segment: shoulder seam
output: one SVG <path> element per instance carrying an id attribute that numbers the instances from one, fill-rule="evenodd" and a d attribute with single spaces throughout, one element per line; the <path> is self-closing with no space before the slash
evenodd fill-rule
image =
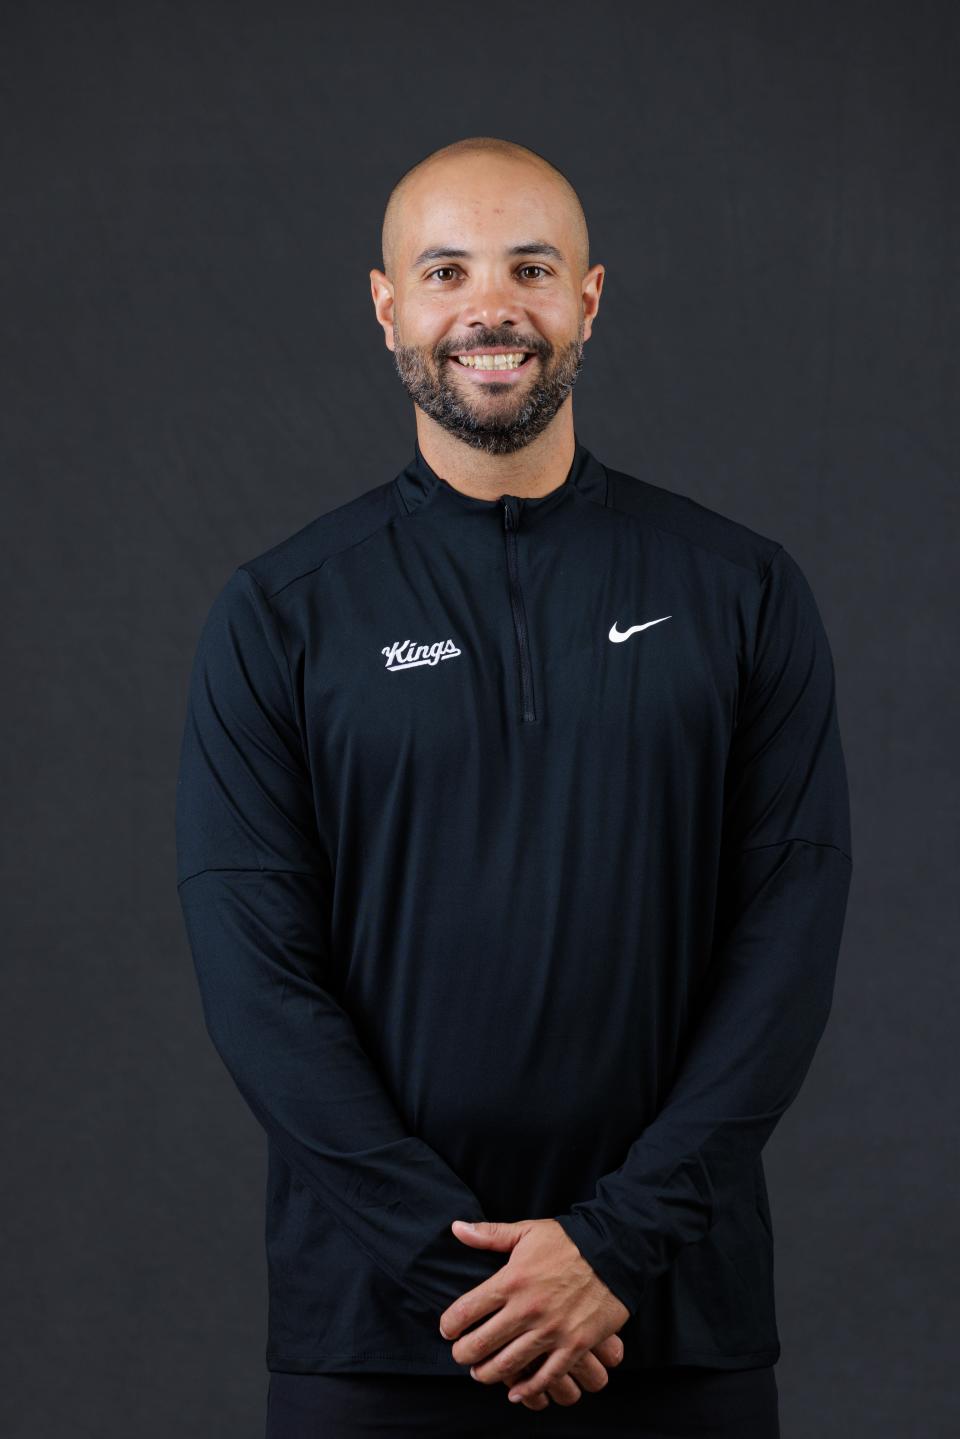
<path id="1" fill-rule="evenodd" d="M 250 570 L 243 566 L 240 567 L 261 596 L 262 602 L 272 619 L 277 631 L 284 659 L 287 683 L 287 702 L 289 706 L 291 718 L 299 738 L 301 758 L 305 768 L 309 774 L 309 749 L 305 732 L 301 724 L 300 712 L 295 702 L 295 692 L 291 664 L 283 624 L 259 582 Z"/>
<path id="2" fill-rule="evenodd" d="M 779 555 L 784 552 L 783 544 L 779 543 L 770 558 L 762 573 L 758 578 L 758 588 L 761 592 L 760 597 L 757 601 L 757 610 L 754 619 L 751 640 L 749 671 L 747 685 L 748 689 L 752 683 L 756 663 L 757 647 L 763 611 L 763 590 L 774 562 Z"/>
<path id="3" fill-rule="evenodd" d="M 606 504 L 600 507 L 607 508 L 616 513 L 625 515 L 647 525 L 651 528 L 677 539 L 689 545 L 745 570 L 756 577 L 758 571 L 748 564 L 730 557 L 714 547 L 703 544 L 644 515 L 637 514 L 611 502 L 610 495 L 613 488 L 608 479 Z M 762 582 L 779 550 L 783 548 L 782 544 L 777 543 L 777 547 L 759 578 Z M 677 492 L 666 492 L 678 499 L 689 500 L 688 496 L 681 495 Z M 695 505 L 697 501 L 689 501 Z M 739 525 L 738 521 L 731 522 Z"/>
<path id="4" fill-rule="evenodd" d="M 291 870 L 275 868 L 226 866 L 227 867 L 208 866 L 189 875 L 178 881 L 176 886 L 177 890 L 191 880 L 210 873 L 239 874 L 288 874 L 308 878 L 321 875 L 318 870 Z"/>
<path id="5" fill-rule="evenodd" d="M 765 582 L 774 562 L 780 554 L 785 553 L 783 544 L 779 543 L 771 556 L 769 561 L 760 578 L 761 585 Z"/>
<path id="6" fill-rule="evenodd" d="M 769 842 L 765 844 L 743 847 L 737 852 L 741 854 L 792 843 L 801 843 L 814 847 L 831 849 L 843 856 L 852 864 L 852 857 L 845 849 L 830 842 L 814 841 L 801 836 L 792 836 L 781 840 Z"/>
<path id="7" fill-rule="evenodd" d="M 293 584 L 319 571 L 330 561 L 367 542 L 398 521 L 407 518 L 406 514 L 400 513 L 391 516 L 359 539 L 344 545 L 325 557 L 318 563 L 295 575 L 267 595 L 251 572 L 251 576 L 266 598 L 273 599 Z M 241 568 L 247 568 L 251 561 L 247 561 Z"/>
<path id="8" fill-rule="evenodd" d="M 292 700 L 293 689 L 292 676 L 288 652 L 282 626 L 271 604 L 270 599 L 252 572 L 244 565 L 239 568 L 257 589 L 266 608 L 272 617 L 276 625 L 283 651 L 286 668 L 289 694 Z"/>

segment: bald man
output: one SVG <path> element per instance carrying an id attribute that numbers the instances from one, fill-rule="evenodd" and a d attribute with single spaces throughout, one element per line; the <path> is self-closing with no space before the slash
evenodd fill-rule
<path id="1" fill-rule="evenodd" d="M 193 663 L 177 793 L 178 888 L 212 1041 L 267 1135 L 268 1439 L 393 1435 L 662 1435 L 771 1439 L 779 1434 L 771 1220 L 760 1152 L 801 1085 L 829 1013 L 851 870 L 848 796 L 829 644 L 809 584 L 784 545 L 666 488 L 602 465 L 575 435 L 571 393 L 599 307 L 605 267 L 591 264 L 584 209 L 568 180 L 542 156 L 514 143 L 481 136 L 443 147 L 405 173 L 389 197 L 383 224 L 383 269 L 370 271 L 373 307 L 416 417 L 415 453 L 401 471 L 237 568 L 211 606 Z"/>

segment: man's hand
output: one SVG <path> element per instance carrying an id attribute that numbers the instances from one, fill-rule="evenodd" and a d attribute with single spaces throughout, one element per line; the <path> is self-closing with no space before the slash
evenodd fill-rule
<path id="1" fill-rule="evenodd" d="M 581 1396 L 581 1387 L 595 1393 L 607 1384 L 607 1370 L 620 1364 L 624 1354 L 623 1342 L 615 1333 L 596 1346 L 578 1363 L 572 1366 L 569 1372 L 560 1379 L 548 1385 L 546 1391 L 530 1397 L 521 1396 L 520 1401 L 527 1408 L 537 1410 L 547 1408 L 551 1399 L 566 1408 L 577 1402 Z M 521 1372 L 521 1382 L 533 1374 L 543 1360 L 543 1356 Z M 502 1380 L 515 1392 L 512 1378 Z M 471 1367 L 471 1376 L 476 1377 Z"/>
<path id="2" fill-rule="evenodd" d="M 607 1383 L 607 1372 L 596 1351 L 608 1355 L 610 1346 L 602 1347 L 629 1317 L 629 1310 L 603 1283 L 558 1222 L 553 1218 L 518 1221 L 514 1223 L 483 1222 L 474 1227 L 456 1219 L 452 1226 L 455 1237 L 472 1246 L 512 1252 L 508 1263 L 490 1278 L 458 1298 L 440 1317 L 440 1333 L 455 1341 L 452 1352 L 456 1362 L 469 1365 L 480 1383 L 505 1382 L 511 1386 L 509 1397 L 532 1407 L 545 1407 L 547 1390 L 561 1403 L 575 1403 L 581 1394 L 571 1375 L 593 1392 Z M 487 1321 L 461 1338 L 456 1337 L 489 1314 Z M 525 1372 L 545 1354 L 533 1373 Z"/>

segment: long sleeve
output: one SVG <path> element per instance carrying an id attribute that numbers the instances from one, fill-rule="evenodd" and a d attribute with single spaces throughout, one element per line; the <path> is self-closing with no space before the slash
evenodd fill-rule
<path id="1" fill-rule="evenodd" d="M 829 1015 L 852 869 L 847 778 L 837 719 L 832 655 L 812 592 L 798 564 L 780 546 L 763 574 L 752 651 L 725 772 L 723 827 L 713 945 L 697 1009 L 664 1106 L 630 1146 L 619 1168 L 597 1180 L 595 1197 L 571 1204 L 569 1213 L 555 1216 L 604 1282 L 634 1314 L 645 1287 L 672 1262 L 681 1247 L 705 1237 L 726 1194 L 745 1179 L 770 1135 L 801 1087 Z"/>
<path id="2" fill-rule="evenodd" d="M 331 992 L 329 942 L 330 863 L 319 839 L 302 734 L 298 726 L 286 648 L 278 617 L 251 573 L 239 567 L 216 597 L 203 627 L 191 673 L 176 798 L 177 889 L 200 988 L 206 1028 L 242 1097 L 292 1169 L 371 1260 L 437 1316 L 455 1298 L 502 1267 L 505 1257 L 463 1246 L 449 1230 L 452 1218 L 484 1218 L 476 1197 L 434 1149 L 407 1130 L 348 1013 Z"/>

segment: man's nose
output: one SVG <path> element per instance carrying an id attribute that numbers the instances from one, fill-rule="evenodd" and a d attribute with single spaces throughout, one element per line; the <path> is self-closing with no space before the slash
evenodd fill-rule
<path id="1" fill-rule="evenodd" d="M 482 324 L 493 331 L 504 325 L 517 324 L 523 319 L 523 308 L 510 281 L 493 278 L 477 283 L 465 304 L 461 319 L 466 325 Z"/>

